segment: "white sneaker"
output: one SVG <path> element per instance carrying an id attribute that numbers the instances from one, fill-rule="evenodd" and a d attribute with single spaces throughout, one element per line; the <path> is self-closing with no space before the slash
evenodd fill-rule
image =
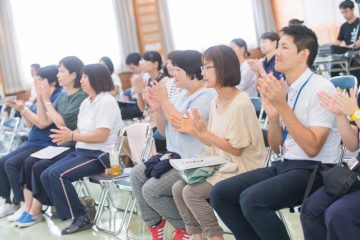
<path id="1" fill-rule="evenodd" d="M 17 209 L 17 207 L 13 204 L 6 203 L 0 207 L 0 218 L 2 218 L 9 215 L 14 213 Z"/>
<path id="2" fill-rule="evenodd" d="M 16 211 L 16 212 L 6 218 L 8 220 L 6 221 L 13 222 L 14 222 L 18 220 L 24 211 L 25 209 L 23 205 Z"/>

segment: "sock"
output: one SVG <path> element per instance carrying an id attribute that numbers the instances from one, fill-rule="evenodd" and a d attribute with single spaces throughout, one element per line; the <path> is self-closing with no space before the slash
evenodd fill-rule
<path id="1" fill-rule="evenodd" d="M 156 228 L 162 221 L 161 219 L 159 222 L 151 226 L 152 228 Z"/>

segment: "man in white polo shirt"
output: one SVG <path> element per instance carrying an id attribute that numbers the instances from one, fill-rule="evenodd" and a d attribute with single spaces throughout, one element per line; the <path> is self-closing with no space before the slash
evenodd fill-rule
<path id="1" fill-rule="evenodd" d="M 315 59 L 318 48 L 317 37 L 313 31 L 304 26 L 299 25 L 282 28 L 283 35 L 275 54 L 276 60 L 275 66 L 276 70 L 284 73 L 287 81 L 282 80 L 278 81 L 272 74 L 260 77 L 258 89 L 261 95 L 266 112 L 269 119 L 269 127 L 268 138 L 271 149 L 277 153 L 282 153 L 282 160 L 274 162 L 272 166 L 253 170 L 223 181 L 215 185 L 211 194 L 211 204 L 223 221 L 235 235 L 236 239 L 271 239 L 278 240 L 289 239 L 286 229 L 276 214 L 276 210 L 301 204 L 303 199 L 308 180 L 315 167 L 320 163 L 337 163 L 340 151 L 340 137 L 338 133 L 335 116 L 324 109 L 317 98 L 317 92 L 322 91 L 335 93 L 335 89 L 329 81 L 314 73 L 309 68 Z M 314 190 L 320 186 L 321 182 L 318 175 L 314 185 Z"/>

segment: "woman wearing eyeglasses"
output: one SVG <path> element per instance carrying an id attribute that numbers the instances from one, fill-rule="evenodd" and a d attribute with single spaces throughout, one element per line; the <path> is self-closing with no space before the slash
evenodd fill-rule
<path id="1" fill-rule="evenodd" d="M 209 177 L 204 182 L 189 184 L 182 180 L 177 181 L 172 188 L 174 198 L 179 211 L 185 223 L 187 232 L 193 235 L 193 240 L 201 240 L 205 239 L 216 240 L 223 240 L 223 230 L 219 225 L 213 209 L 208 201 L 213 186 L 218 182 L 244 172 L 263 166 L 265 158 L 265 148 L 262 134 L 253 105 L 246 93 L 239 91 L 236 87 L 240 81 L 240 68 L 238 59 L 234 51 L 228 46 L 221 45 L 211 47 L 204 52 L 202 72 L 204 82 L 207 88 L 214 88 L 218 94 L 211 103 L 209 121 L 207 127 L 205 119 L 198 114 L 197 110 L 192 109 L 192 117 L 185 119 L 176 116 L 172 118 L 172 123 L 178 132 L 190 134 L 206 145 L 208 154 L 214 156 L 220 156 L 228 160 L 226 163 L 220 166 L 219 170 Z"/>
<path id="2" fill-rule="evenodd" d="M 165 87 L 155 83 L 148 91 L 148 101 L 155 114 L 156 120 L 156 125 L 162 135 L 166 136 L 166 142 L 168 151 L 178 153 L 182 158 L 195 157 L 203 150 L 203 144 L 190 134 L 185 134 L 175 131 L 169 121 L 169 117 L 174 115 L 180 118 L 185 115 L 191 109 L 197 109 L 200 115 L 202 115 L 206 121 L 208 118 L 210 103 L 216 93 L 211 89 L 206 89 L 203 84 L 200 67 L 201 67 L 201 54 L 197 51 L 187 50 L 178 52 L 174 61 L 174 74 L 176 86 L 184 90 L 169 100 L 167 92 Z M 171 169 L 163 174 L 158 178 L 145 176 L 146 165 L 142 163 L 133 168 L 131 175 L 131 182 L 134 194 L 146 225 L 148 226 L 154 240 L 163 240 L 164 227 L 167 220 L 175 229 L 174 240 L 189 239 L 190 235 L 186 232 L 184 223 L 176 207 L 172 194 L 172 185 L 180 179 L 176 169 Z"/>

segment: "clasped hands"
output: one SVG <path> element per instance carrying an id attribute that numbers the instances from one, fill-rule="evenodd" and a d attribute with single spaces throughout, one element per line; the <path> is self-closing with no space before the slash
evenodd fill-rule
<path id="1" fill-rule="evenodd" d="M 267 74 L 263 74 L 258 78 L 257 87 L 261 97 L 263 103 L 264 109 L 269 118 L 272 117 L 279 117 L 279 111 L 284 107 L 288 107 L 286 100 L 287 85 L 286 81 L 282 78 L 279 80 L 271 73 Z"/>
<path id="2" fill-rule="evenodd" d="M 51 129 L 51 133 L 52 132 L 54 133 L 49 135 L 52 140 L 52 142 L 58 145 L 64 144 L 64 143 L 68 142 L 73 141 L 73 137 L 74 133 L 79 133 L 79 130 L 72 131 L 69 129 L 65 127 L 61 127 L 58 129 Z"/>
<path id="3" fill-rule="evenodd" d="M 176 131 L 187 134 L 190 134 L 194 136 L 203 137 L 207 134 L 207 127 L 205 119 L 202 117 L 196 109 L 190 109 L 190 110 L 186 112 L 184 117 L 182 117 L 178 115 L 171 115 L 169 120 L 172 125 Z"/>

